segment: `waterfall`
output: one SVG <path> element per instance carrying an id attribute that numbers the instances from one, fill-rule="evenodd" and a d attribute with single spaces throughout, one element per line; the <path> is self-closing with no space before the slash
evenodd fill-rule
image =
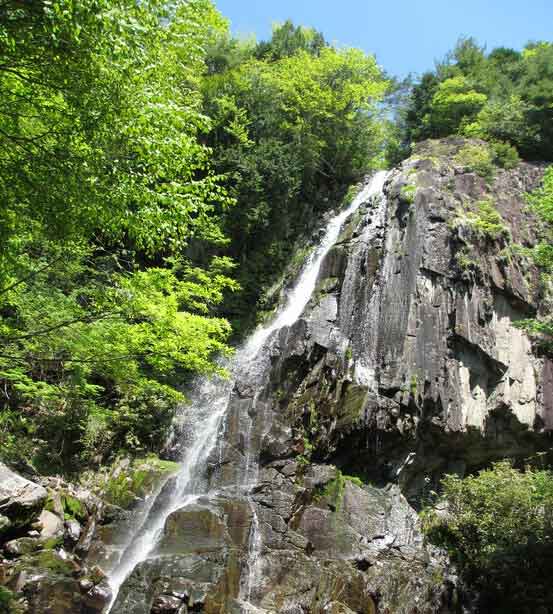
<path id="1" fill-rule="evenodd" d="M 225 419 L 230 397 L 238 375 L 245 372 L 265 370 L 266 366 L 262 350 L 272 333 L 286 326 L 291 326 L 299 319 L 311 297 L 314 290 L 323 260 L 338 238 L 344 222 L 370 197 L 382 191 L 386 173 L 382 171 L 375 174 L 349 206 L 330 220 L 320 244 L 305 263 L 296 283 L 288 295 L 283 306 L 271 322 L 258 328 L 235 354 L 227 366 L 230 375 L 229 379 L 217 378 L 200 378 L 190 395 L 191 404 L 184 408 L 187 427 L 183 434 L 186 439 L 186 446 L 177 476 L 161 490 L 156 501 L 149 506 L 149 513 L 143 515 L 132 532 L 128 544 L 115 568 L 107 577 L 114 593 L 108 612 L 115 602 L 121 585 L 138 564 L 146 560 L 153 552 L 163 531 L 167 518 L 174 512 L 201 497 L 214 496 L 217 491 L 211 490 L 206 472 L 207 460 L 216 449 L 224 432 Z M 258 516 L 252 503 L 252 524 L 250 529 L 247 576 L 241 584 L 241 598 L 246 601 L 250 600 L 259 569 L 262 547 Z M 250 445 L 252 418 L 246 436 L 246 464 L 244 473 L 237 486 L 251 492 L 258 473 L 258 459 L 251 454 Z"/>

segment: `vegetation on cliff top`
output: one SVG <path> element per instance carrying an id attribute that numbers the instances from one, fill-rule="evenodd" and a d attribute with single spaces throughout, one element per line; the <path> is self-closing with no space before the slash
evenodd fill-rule
<path id="1" fill-rule="evenodd" d="M 403 95 L 398 114 L 396 140 L 392 140 L 389 152 L 390 158 L 396 161 L 408 154 L 411 143 L 429 138 L 439 138 L 455 134 L 465 136 L 483 138 L 495 143 L 512 160 L 513 154 L 507 147 L 515 148 L 524 159 L 553 160 L 553 44 L 546 42 L 530 42 L 522 51 L 501 47 L 488 53 L 470 37 L 459 41 L 453 51 L 441 62 L 437 63 L 435 70 L 426 73 Z"/>

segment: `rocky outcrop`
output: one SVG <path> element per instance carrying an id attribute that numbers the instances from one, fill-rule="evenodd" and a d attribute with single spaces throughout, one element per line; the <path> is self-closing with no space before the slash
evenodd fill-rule
<path id="1" fill-rule="evenodd" d="M 271 462 L 262 468 L 252 498 L 226 492 L 214 497 L 201 498 L 168 517 L 162 539 L 148 560 L 138 566 L 124 584 L 111 612 L 119 613 L 148 614 L 152 612 L 282 612 L 286 613 L 361 612 L 412 612 L 418 603 L 422 612 L 454 611 L 456 596 L 453 582 L 444 557 L 423 547 L 417 516 L 395 486 L 385 490 L 364 485 L 358 480 L 344 476 L 334 467 L 326 465 L 306 465 L 293 460 Z"/>
<path id="2" fill-rule="evenodd" d="M 47 498 L 47 490 L 41 486 L 26 479 L 13 471 L 4 464 L 0 462 L 0 535 L 9 531 L 27 526 L 37 518 Z"/>
<path id="3" fill-rule="evenodd" d="M 11 479 L 1 485 L 7 490 L 9 485 L 17 485 L 22 488 L 13 489 L 11 499 L 15 503 L 5 508 L 15 515 L 12 523 L 4 536 L 3 554 L 0 558 L 0 588 L 9 611 L 32 614 L 37 613 L 65 614 L 69 612 L 93 614 L 102 612 L 110 598 L 110 590 L 100 569 L 86 565 L 83 559 L 90 547 L 81 539 L 102 514 L 103 502 L 88 491 L 72 486 L 58 479 L 42 479 L 43 485 L 27 480 L 9 470 Z"/>
<path id="4" fill-rule="evenodd" d="M 446 472 L 466 473 L 505 456 L 524 458 L 549 448 L 551 401 L 551 363 L 538 353 L 517 323 L 537 313 L 541 302 L 538 272 L 517 245 L 532 246 L 534 221 L 525 206 L 524 194 L 538 186 L 543 170 L 539 165 L 523 164 L 509 171 L 496 168 L 494 178 L 482 177 L 457 164 L 457 153 L 467 142 L 454 140 L 426 143 L 387 178 L 383 196 L 370 199 L 352 216 L 323 264 L 316 291 L 299 321 L 275 333 L 255 362 L 236 372 L 223 434 L 208 466 L 210 490 L 219 494 L 177 514 L 182 531 L 175 531 L 176 516 L 169 519 L 161 545 L 127 580 L 112 612 L 148 612 L 201 585 L 207 594 L 199 609 L 208 612 L 258 611 L 267 612 L 460 612 L 464 606 L 456 588 L 456 574 L 444 556 L 423 543 L 416 510 Z M 239 510 L 241 532 L 231 531 L 230 516 L 221 503 Z M 181 598 L 179 608 L 190 608 L 190 596 Z M 179 593 L 177 584 L 185 579 L 188 591 Z M 178 548 L 167 549 L 166 543 L 179 543 Z"/>
<path id="5" fill-rule="evenodd" d="M 397 482 L 413 503 L 446 472 L 465 472 L 506 456 L 523 458 L 549 448 L 552 406 L 551 361 L 539 355 L 517 323 L 536 314 L 541 302 L 538 273 L 516 245 L 533 245 L 535 224 L 525 206 L 524 194 L 538 185 L 543 171 L 539 165 L 521 164 L 511 171 L 497 170 L 492 181 L 458 166 L 455 155 L 466 142 L 453 139 L 422 144 L 414 155 L 390 174 L 385 187 L 386 204 L 369 206 L 349 223 L 326 263 L 317 292 L 302 322 L 281 334 L 271 383 L 280 396 L 273 431 L 290 429 L 315 459 L 332 461 L 350 473 L 379 482 Z M 488 227 L 490 211 L 499 213 L 498 227 Z"/>
<path id="6" fill-rule="evenodd" d="M 40 484 L 24 478 L 0 464 L 0 487 L 2 511 L 7 520 L 0 538 L 0 611 L 5 607 L 17 614 L 99 614 L 105 610 L 111 598 L 111 590 L 102 567 L 108 568 L 108 561 L 121 555 L 120 550 L 110 537 L 115 534 L 124 536 L 123 527 L 127 526 L 130 518 L 138 515 L 146 497 L 159 488 L 175 469 L 176 464 L 149 458 L 131 462 L 127 459 L 120 459 L 105 475 L 97 474 L 87 488 L 66 482 L 60 478 L 37 478 Z"/>
<path id="7" fill-rule="evenodd" d="M 457 154 L 466 142 L 454 140 L 426 143 L 387 178 L 383 197 L 366 202 L 351 219 L 324 264 L 314 296 L 298 323 L 275 334 L 257 363 L 238 375 L 228 410 L 225 433 L 210 466 L 212 488 L 233 497 L 255 484 L 241 523 L 250 526 L 248 539 L 226 541 L 216 562 L 207 560 L 215 553 L 187 552 L 183 565 L 217 574 L 209 579 L 211 601 L 202 606 L 206 612 L 249 611 L 253 606 L 264 612 L 456 612 L 462 609 L 447 559 L 423 544 L 415 509 L 445 472 L 467 473 L 503 456 L 523 458 L 549 448 L 552 404 L 551 363 L 537 353 L 517 322 L 535 314 L 540 303 L 538 273 L 514 244 L 533 245 L 533 221 L 525 206 L 524 194 L 538 185 L 543 171 L 539 165 L 522 164 L 510 171 L 496 169 L 494 179 L 481 177 L 456 163 Z M 130 596 L 133 584 L 153 565 L 161 577 L 166 560 L 171 575 L 176 555 L 157 552 L 154 560 L 135 572 L 123 592 Z M 173 592 L 147 583 L 143 588 L 142 613 Z M 227 516 L 219 510 L 213 530 L 223 534 Z M 123 597 L 114 608 L 115 614 L 130 611 Z M 184 571 L 188 582 L 205 582 Z M 238 564 L 241 580 L 236 582 Z"/>

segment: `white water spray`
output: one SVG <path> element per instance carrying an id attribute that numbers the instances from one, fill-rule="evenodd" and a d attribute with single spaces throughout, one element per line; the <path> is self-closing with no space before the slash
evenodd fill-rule
<path id="1" fill-rule="evenodd" d="M 328 225 L 324 236 L 319 246 L 307 261 L 296 284 L 288 296 L 284 309 L 278 313 L 273 321 L 255 331 L 247 341 L 243 350 L 248 357 L 254 357 L 272 333 L 286 326 L 290 326 L 298 320 L 311 297 L 314 290 L 323 260 L 338 239 L 340 231 L 344 223 L 359 207 L 365 201 L 372 196 L 381 192 L 386 176 L 386 172 L 381 171 L 376 173 L 368 185 L 366 185 L 348 207 L 333 218 Z"/>
<path id="2" fill-rule="evenodd" d="M 159 505 L 154 502 L 144 520 L 138 524 L 117 566 L 109 576 L 109 581 L 113 591 L 113 596 L 108 613 L 115 602 L 120 588 L 125 580 L 138 564 L 146 560 L 153 552 L 163 531 L 167 519 L 172 513 L 203 496 L 210 496 L 206 475 L 207 460 L 216 448 L 224 422 L 235 380 L 233 376 L 249 369 L 259 357 L 260 351 L 273 332 L 295 323 L 301 316 L 314 291 L 323 260 L 337 240 L 343 223 L 370 197 L 381 193 L 386 176 L 386 172 L 378 172 L 347 208 L 330 220 L 321 243 L 306 262 L 296 284 L 289 294 L 283 307 L 272 321 L 256 330 L 234 356 L 228 368 L 231 378 L 224 380 L 219 378 L 200 380 L 191 395 L 192 403 L 185 408 L 188 427 L 186 451 L 181 462 L 181 468 L 171 491 Z M 252 504 L 253 514 L 249 540 L 248 573 L 241 596 L 246 602 L 250 600 L 252 591 L 258 581 L 262 548 L 262 540 L 257 513 Z M 258 459 L 252 459 L 250 450 L 246 450 L 246 474 L 241 482 L 251 490 L 251 477 L 257 478 L 257 468 L 250 465 Z"/>

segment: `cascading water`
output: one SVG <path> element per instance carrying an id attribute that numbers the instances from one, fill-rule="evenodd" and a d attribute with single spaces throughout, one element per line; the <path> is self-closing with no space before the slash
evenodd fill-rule
<path id="1" fill-rule="evenodd" d="M 186 409 L 192 428 L 189 432 L 185 433 L 187 437 L 187 451 L 181 464 L 181 468 L 169 494 L 161 492 L 158 497 L 164 494 L 167 498 L 158 505 L 154 502 L 150 507 L 150 512 L 141 524 L 137 526 L 128 546 L 122 554 L 119 564 L 109 576 L 109 580 L 113 593 L 108 613 L 111 609 L 121 586 L 127 577 L 139 563 L 145 560 L 155 547 L 167 519 L 174 511 L 192 502 L 205 490 L 201 487 L 206 485 L 204 471 L 206 460 L 217 444 L 217 436 L 224 418 L 229 396 L 232 389 L 232 382 L 228 380 L 203 378 L 199 380 L 192 395 L 193 401 Z"/>
<path id="2" fill-rule="evenodd" d="M 175 480 L 162 489 L 157 498 L 137 523 L 119 562 L 108 576 L 113 592 L 113 597 L 108 613 L 115 602 L 120 588 L 125 580 L 138 564 L 147 559 L 153 552 L 163 531 L 166 521 L 171 514 L 202 497 L 215 496 L 218 491 L 210 488 L 206 469 L 207 461 L 224 435 L 224 426 L 230 397 L 239 374 L 267 369 L 262 350 L 272 333 L 286 326 L 291 326 L 299 319 L 314 291 L 322 262 L 338 238 L 342 226 L 364 201 L 382 191 L 386 173 L 378 171 L 348 207 L 331 219 L 320 244 L 307 261 L 295 285 L 287 297 L 286 302 L 271 322 L 255 331 L 246 342 L 235 354 L 227 367 L 230 374 L 229 378 L 200 379 L 191 394 L 192 403 L 185 408 L 187 429 L 182 434 L 186 439 L 180 471 Z M 262 540 L 259 528 L 259 520 L 252 502 L 248 496 L 252 511 L 247 564 L 247 576 L 241 583 L 240 599 L 247 602 L 251 599 L 262 552 Z M 251 417 L 245 440 L 245 467 L 235 486 L 249 494 L 255 485 L 258 473 L 258 458 L 252 453 L 251 444 L 253 421 Z"/>
<path id="3" fill-rule="evenodd" d="M 246 342 L 243 352 L 249 357 L 255 357 L 264 343 L 273 332 L 287 326 L 291 326 L 301 315 L 315 288 L 322 262 L 327 254 L 338 238 L 341 228 L 345 222 L 367 198 L 382 191 L 387 172 L 381 171 L 376 174 L 368 185 L 364 188 L 347 208 L 330 220 L 324 236 L 317 250 L 311 255 L 303 269 L 297 283 L 289 295 L 285 306 L 267 326 L 259 328 Z"/>

